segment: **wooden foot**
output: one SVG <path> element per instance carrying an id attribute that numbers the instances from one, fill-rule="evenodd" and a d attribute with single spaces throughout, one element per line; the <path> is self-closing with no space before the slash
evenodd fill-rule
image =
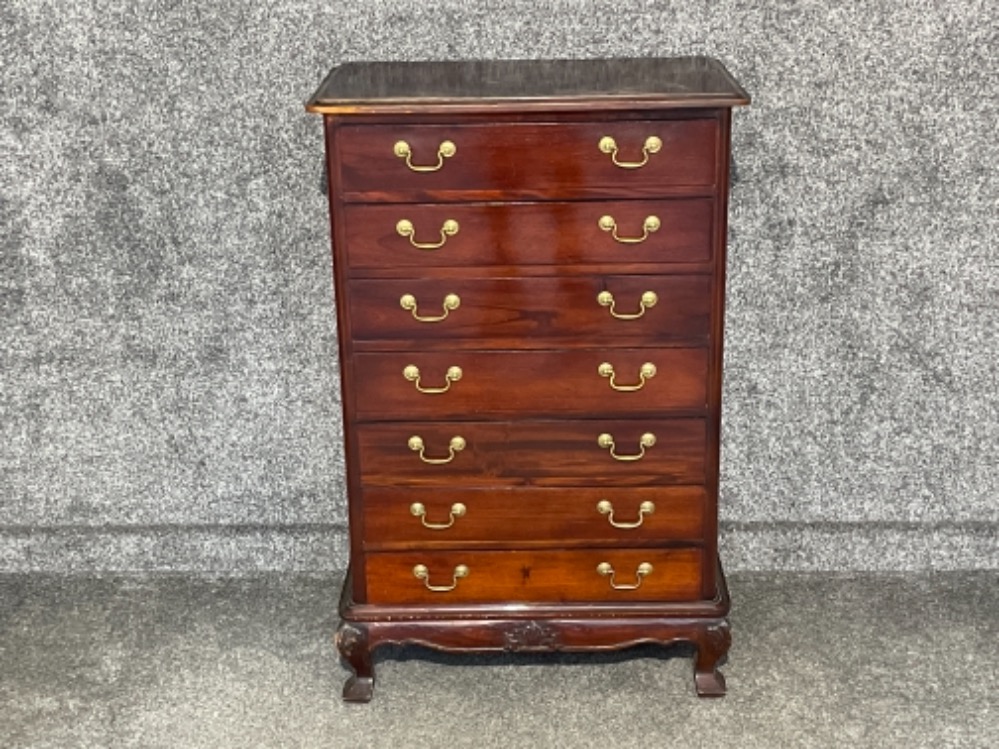
<path id="1" fill-rule="evenodd" d="M 373 677 L 359 677 L 352 675 L 346 681 L 342 694 L 342 698 L 345 702 L 366 703 L 372 699 L 374 682 Z"/>
<path id="2" fill-rule="evenodd" d="M 725 695 L 726 691 L 726 686 L 724 676 L 721 672 L 716 669 L 708 671 L 703 671 L 695 670 L 694 678 L 696 691 L 699 697 L 721 697 Z"/>
<path id="3" fill-rule="evenodd" d="M 367 628 L 361 625 L 343 621 L 337 631 L 336 643 L 341 656 L 354 671 L 354 675 L 350 676 L 345 683 L 342 696 L 344 701 L 365 703 L 371 701 L 374 685 L 374 670 Z"/>
<path id="4" fill-rule="evenodd" d="M 731 643 L 731 636 L 728 621 L 723 621 L 712 624 L 698 632 L 696 639 L 697 652 L 694 664 L 694 678 L 697 694 L 701 697 L 720 697 L 726 694 L 726 685 L 724 676 L 717 668 L 725 658 Z"/>

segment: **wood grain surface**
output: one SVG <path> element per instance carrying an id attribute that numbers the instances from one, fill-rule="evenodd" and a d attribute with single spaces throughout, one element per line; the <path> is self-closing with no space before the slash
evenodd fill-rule
<path id="1" fill-rule="evenodd" d="M 702 553 L 698 548 L 676 549 L 592 549 L 565 551 L 421 551 L 369 554 L 367 569 L 368 600 L 373 603 L 400 604 L 501 601 L 508 604 L 520 601 L 617 601 L 622 603 L 655 600 L 678 601 L 697 599 L 700 593 Z M 640 578 L 635 573 L 641 563 L 652 564 L 652 572 L 642 578 L 638 588 L 625 590 L 612 588 L 610 577 L 597 573 L 597 565 L 605 561 L 614 567 L 614 584 L 633 587 Z M 427 567 L 429 585 L 444 587 L 455 584 L 454 571 L 459 564 L 469 569 L 468 576 L 457 580 L 453 590 L 439 593 L 428 589 L 424 581 L 413 575 L 417 564 Z"/>
<path id="2" fill-rule="evenodd" d="M 715 184 L 714 162 L 718 123 L 713 119 L 576 123 L 555 122 L 494 125 L 439 125 L 405 122 L 390 125 L 340 126 L 337 136 L 343 198 L 349 202 L 399 202 L 425 200 L 468 200 L 485 195 L 504 200 L 598 196 L 603 199 L 663 194 L 668 187 L 673 194 L 703 194 Z M 616 166 L 609 155 L 597 147 L 604 136 L 613 137 L 618 146 L 618 161 L 633 163 L 648 161 L 642 168 L 630 169 Z M 433 172 L 415 172 L 393 150 L 399 140 L 410 145 L 413 166 L 442 166 Z M 658 137 L 663 145 L 657 153 L 643 154 L 643 146 L 649 137 Z M 440 158 L 437 151 L 445 140 L 454 144 L 457 151 L 449 158 Z"/>
<path id="3" fill-rule="evenodd" d="M 372 487 L 363 490 L 365 548 L 369 550 L 451 548 L 523 547 L 528 544 L 550 546 L 554 542 L 579 546 L 657 544 L 680 541 L 696 544 L 702 543 L 703 525 L 707 496 L 702 486 L 675 486 L 597 489 L 590 487 L 551 488 L 524 487 L 461 489 L 446 486 L 429 488 Z M 465 506 L 465 512 L 446 528 L 429 529 L 425 524 L 447 525 L 451 520 L 451 510 L 457 502 Z M 421 504 L 426 512 L 421 518 L 410 511 L 414 503 Z M 639 508 L 644 502 L 652 502 L 653 512 L 643 516 Z M 613 515 L 600 512 L 597 505 L 609 501 Z M 636 527 L 615 527 L 609 520 Z"/>
<path id="4" fill-rule="evenodd" d="M 707 348 L 604 348 L 587 350 L 410 352 L 355 354 L 353 361 L 358 385 L 354 392 L 358 420 L 453 419 L 509 418 L 529 413 L 533 418 L 562 415 L 579 417 L 641 415 L 682 411 L 703 415 L 707 400 L 706 384 L 708 361 Z M 655 369 L 655 375 L 644 380 L 640 371 L 650 363 Z M 613 378 L 601 375 L 600 365 L 612 365 Z M 413 375 L 411 367 L 418 369 L 419 379 L 411 382 L 403 374 Z M 448 380 L 456 366 L 461 372 L 460 380 Z M 614 390 L 612 380 L 615 386 L 640 390 Z M 421 388 L 445 392 L 420 392 L 417 387 Z"/>
<path id="5" fill-rule="evenodd" d="M 594 486 L 645 486 L 703 482 L 706 439 L 704 419 L 646 420 L 522 420 L 503 422 L 422 421 L 360 424 L 356 427 L 362 481 L 365 486 L 424 486 L 445 485 L 467 487 L 526 485 L 569 486 L 583 484 Z M 640 439 L 645 432 L 654 434 L 657 442 L 637 461 L 620 461 L 612 457 L 609 449 L 598 446 L 598 436 L 604 433 L 612 434 L 618 455 L 628 457 L 640 454 Z M 424 457 L 434 460 L 448 458 L 451 439 L 461 437 L 467 445 L 446 464 L 427 464 L 408 445 L 411 436 L 419 436 L 425 445 Z"/>
<path id="6" fill-rule="evenodd" d="M 460 348 L 496 349 L 590 347 L 595 344 L 608 345 L 655 343 L 707 343 L 710 328 L 711 276 L 624 276 L 608 275 L 581 277 L 486 278 L 353 280 L 347 286 L 350 327 L 349 332 L 359 350 L 386 349 L 424 349 L 439 341 L 448 350 Z M 461 305 L 440 322 L 419 322 L 399 302 L 407 294 L 415 298 L 420 316 L 440 316 L 443 312 L 443 301 L 448 294 L 457 294 Z M 617 319 L 597 301 L 600 292 L 611 292 L 618 313 L 632 315 L 642 310 L 641 300 L 644 293 L 653 292 L 658 301 L 638 319 Z"/>

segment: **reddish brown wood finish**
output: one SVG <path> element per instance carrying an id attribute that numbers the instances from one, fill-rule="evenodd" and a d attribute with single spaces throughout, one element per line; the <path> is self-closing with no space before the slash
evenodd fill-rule
<path id="1" fill-rule="evenodd" d="M 564 265 L 574 267 L 596 264 L 620 264 L 657 267 L 678 263 L 706 264 L 710 259 L 713 204 L 710 199 L 577 202 L 420 204 L 402 205 L 350 205 L 345 210 L 348 261 L 352 274 L 361 269 L 407 269 L 418 274 L 429 267 Z M 597 224 L 604 215 L 614 218 L 617 236 L 626 241 L 648 237 L 639 242 L 619 241 Z M 410 222 L 415 230 L 412 237 L 400 235 L 396 226 L 402 219 Z M 446 221 L 458 222 L 458 232 L 450 236 L 441 234 Z M 661 221 L 658 230 L 645 232 L 645 221 L 651 216 Z M 438 249 L 419 249 L 412 243 L 437 245 L 444 241 Z"/>
<path id="2" fill-rule="evenodd" d="M 353 360 L 358 383 L 355 394 L 359 420 L 442 419 L 464 420 L 491 417 L 508 418 L 530 414 L 536 417 L 564 415 L 584 418 L 678 412 L 703 414 L 707 401 L 708 352 L 707 348 L 608 349 L 564 351 L 463 351 L 424 353 L 402 352 L 356 354 Z M 418 381 L 409 381 L 403 374 L 412 365 L 420 372 Z M 655 375 L 643 381 L 641 368 L 649 363 L 655 367 Z M 614 378 L 600 375 L 601 364 L 611 364 Z M 460 379 L 448 381 L 448 371 L 457 366 L 461 371 Z M 420 392 L 417 388 L 440 390 L 446 387 L 446 392 Z M 613 390 L 612 383 L 618 388 L 641 387 L 633 391 Z"/>
<path id="3" fill-rule="evenodd" d="M 554 488 L 522 487 L 473 489 L 372 487 L 364 489 L 362 499 L 366 532 L 365 548 L 372 551 L 418 549 L 550 546 L 554 538 L 563 546 L 645 545 L 672 542 L 701 543 L 707 500 L 703 486 L 668 486 L 648 488 Z M 464 505 L 466 511 L 447 528 L 428 528 L 425 524 L 440 526 L 449 524 L 454 504 Z M 599 512 L 598 503 L 610 502 L 612 514 Z M 412 514 L 413 503 L 421 504 L 426 512 L 421 516 Z M 646 501 L 652 503 L 653 511 L 646 515 L 639 510 Z M 610 520 L 616 523 L 635 527 L 615 527 Z"/>
<path id="4" fill-rule="evenodd" d="M 407 280 L 356 280 L 349 283 L 351 325 L 346 334 L 366 350 L 409 348 L 417 341 L 423 350 L 440 340 L 447 351 L 459 348 L 561 348 L 670 342 L 705 343 L 709 337 L 712 281 L 710 276 L 651 276 L 580 277 L 419 279 Z M 444 298 L 451 293 L 458 295 L 461 305 L 440 322 L 419 322 L 399 302 L 407 293 L 416 299 L 418 315 L 442 315 Z M 638 319 L 623 320 L 612 317 L 609 308 L 598 303 L 600 291 L 610 291 L 615 301 L 615 309 L 625 315 L 640 312 L 642 295 L 651 290 L 659 300 Z"/>
<path id="5" fill-rule="evenodd" d="M 484 67 L 455 63 L 347 67 L 329 77 L 309 107 L 325 114 L 351 530 L 351 573 L 345 583 L 338 646 L 355 673 L 345 688 L 346 700 L 368 700 L 373 686 L 372 650 L 388 642 L 412 642 L 446 650 L 604 650 L 645 642 L 690 642 L 696 647 L 695 686 L 702 697 L 725 693 L 717 666 L 729 648 L 728 597 L 717 560 L 717 509 L 730 107 L 749 100 L 720 64 L 703 58 L 655 61 L 482 63 Z M 655 363 L 657 373 L 637 392 L 615 392 L 596 369 L 604 360 L 613 365 L 617 383 L 634 384 L 642 363 Z M 637 238 L 646 215 L 661 218 L 661 228 L 639 243 L 618 242 L 596 224 L 602 215 L 614 216 L 620 238 Z M 439 249 L 415 249 L 395 228 L 401 218 L 413 222 L 416 242 L 436 243 L 447 218 L 461 225 Z M 445 138 L 457 146 L 437 171 L 412 171 L 395 153 L 396 142 L 408 141 L 413 165 L 433 164 Z M 449 366 L 463 368 L 447 393 L 423 394 L 401 373 L 409 363 L 419 368 L 422 387 L 439 387 Z M 642 560 L 654 567 L 635 590 L 616 590 L 595 569 L 600 560 L 615 566 L 615 584 L 627 587 Z M 637 313 L 646 291 L 657 296 L 637 319 L 617 319 L 596 299 L 609 291 L 619 314 Z M 611 433 L 618 457 L 636 457 L 645 431 L 657 436 L 639 460 L 617 460 L 596 438 Z M 623 169 L 596 145 L 606 135 L 618 142 L 617 158 L 645 165 Z M 614 528 L 596 504 L 606 497 L 618 520 L 643 520 L 637 528 Z M 399 303 L 412 294 L 418 315 L 443 318 L 420 322 Z M 627 90 L 614 92 L 587 77 L 626 81 Z M 646 155 L 641 148 L 651 134 L 662 140 L 662 150 Z M 465 444 L 447 463 L 450 440 L 460 434 Z M 449 575 L 459 563 L 469 565 L 469 576 L 456 581 Z M 532 81 L 528 98 L 516 97 L 517 80 Z M 461 299 L 444 317 L 442 304 L 448 293 Z M 407 443 L 419 435 L 425 461 Z M 656 502 L 653 514 L 637 511 L 643 501 Z M 413 575 L 416 564 L 427 565 L 426 580 Z M 448 523 L 448 530 L 426 528 L 422 523 Z"/>
<path id="6" fill-rule="evenodd" d="M 718 60 L 702 56 L 685 57 L 554 60 L 497 60 L 349 62 L 334 66 L 307 105 L 308 112 L 349 115 L 356 121 L 370 115 L 440 112 L 452 119 L 457 115 L 484 115 L 494 120 L 515 114 L 555 112 L 620 117 L 649 116 L 646 111 L 728 108 L 748 104 L 750 97 Z"/>
<path id="7" fill-rule="evenodd" d="M 346 465 L 346 485 L 348 500 L 348 518 L 350 542 L 350 565 L 352 573 L 345 582 L 342 597 L 351 597 L 363 602 L 365 562 L 363 551 L 363 514 L 360 502 L 355 500 L 360 496 L 360 475 L 353 407 L 354 378 L 351 365 L 355 343 L 350 334 L 351 311 L 348 304 L 347 275 L 343 270 L 346 264 L 343 256 L 345 245 L 341 209 L 339 171 L 335 157 L 337 126 L 335 117 L 324 117 L 325 146 L 333 267 L 333 283 L 336 314 L 338 358 L 340 363 L 340 399 L 342 406 L 343 445 Z M 364 666 L 360 661 L 351 661 L 356 674 L 362 673 Z M 357 648 L 357 659 L 367 652 Z M 370 672 L 371 663 L 368 657 L 366 666 Z"/>
<path id="8" fill-rule="evenodd" d="M 368 601 L 373 604 L 407 604 L 468 603 L 498 601 L 510 603 L 526 602 L 655 601 L 696 601 L 700 596 L 702 553 L 700 549 L 618 549 L 608 548 L 567 551 L 426 551 L 369 554 L 367 568 Z M 600 563 L 608 563 L 614 568 L 613 579 L 597 572 Z M 426 580 L 415 577 L 414 569 L 417 565 L 424 565 L 429 573 Z M 454 572 L 458 565 L 466 565 L 468 575 L 456 580 Z M 651 573 L 641 577 L 637 572 L 641 564 L 651 564 Z M 430 590 L 428 585 L 450 590 Z"/>
<path id="9" fill-rule="evenodd" d="M 721 109 L 718 113 L 720 124 L 716 163 L 718 171 L 718 190 L 715 203 L 715 218 L 714 251 L 715 265 L 711 297 L 712 301 L 711 360 L 708 381 L 709 401 L 710 405 L 707 422 L 708 434 L 706 454 L 706 486 L 713 505 L 713 511 L 708 513 L 704 537 L 716 541 L 718 533 L 718 513 L 717 509 L 719 490 L 722 403 L 723 355 L 725 310 L 725 285 L 727 262 L 727 209 L 729 186 L 731 109 Z M 717 587 L 714 568 L 709 568 L 704 576 L 702 594 L 707 598 Z M 721 679 L 720 693 L 724 694 L 724 680 Z"/>
<path id="10" fill-rule="evenodd" d="M 375 649 L 390 644 L 411 644 L 452 652 L 542 652 L 611 651 L 648 643 L 667 645 L 683 642 L 695 646 L 694 683 L 699 697 L 717 697 L 725 694 L 725 679 L 717 669 L 725 660 L 732 640 L 726 618 L 730 607 L 729 593 L 719 567 L 717 593 L 712 599 L 684 602 L 636 602 L 623 607 L 620 603 L 527 603 L 499 608 L 489 604 L 374 605 L 352 602 L 349 592 L 353 589 L 349 573 L 340 602 L 341 625 L 335 638 L 340 652 L 355 672 L 345 683 L 343 694 L 345 701 L 366 702 L 372 698 L 374 683 L 372 656 Z"/>
<path id="11" fill-rule="evenodd" d="M 610 121 L 599 123 L 540 122 L 496 125 L 430 125 L 417 122 L 388 125 L 343 126 L 338 137 L 341 178 L 344 200 L 368 202 L 421 200 L 429 196 L 437 200 L 467 200 L 470 194 L 494 194 L 506 200 L 565 197 L 580 198 L 597 196 L 607 198 L 662 194 L 667 187 L 675 194 L 702 194 L 713 185 L 716 172 L 714 162 L 718 123 L 713 119 L 687 120 Z M 598 144 L 604 136 L 613 137 L 619 147 L 618 161 L 632 163 L 644 160 L 643 145 L 651 135 L 663 141 L 660 152 L 649 155 L 645 169 L 623 169 L 612 163 L 611 156 L 598 150 Z M 399 140 L 408 143 L 412 151 L 411 162 L 417 166 L 437 165 L 440 143 L 453 142 L 457 151 L 436 172 L 416 173 L 393 150 Z"/>
<path id="12" fill-rule="evenodd" d="M 641 486 L 704 482 L 705 421 L 701 419 L 677 419 L 673 420 L 628 420 L 469 422 L 439 421 L 376 423 L 361 424 L 356 427 L 361 471 L 364 486 L 425 486 L 445 484 L 472 487 L 521 485 L 556 486 Z M 426 459 L 447 459 L 452 438 L 462 437 L 467 445 L 447 464 L 427 464 L 407 445 L 413 435 L 423 439 Z M 641 454 L 640 439 L 646 433 L 654 434 L 656 442 L 638 461 L 620 461 L 611 456 L 610 450 L 598 445 L 598 437 L 605 432 L 613 437 L 617 454 L 628 458 Z"/>

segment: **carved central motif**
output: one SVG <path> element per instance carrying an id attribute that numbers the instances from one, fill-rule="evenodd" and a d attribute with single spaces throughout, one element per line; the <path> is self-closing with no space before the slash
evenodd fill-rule
<path id="1" fill-rule="evenodd" d="M 538 651 L 557 650 L 561 648 L 561 643 L 557 629 L 537 621 L 532 620 L 513 625 L 504 632 L 504 650 L 513 652 L 518 651 Z"/>

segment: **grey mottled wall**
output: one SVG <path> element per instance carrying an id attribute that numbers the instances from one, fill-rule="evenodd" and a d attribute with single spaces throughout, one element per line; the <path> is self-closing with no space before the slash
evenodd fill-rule
<path id="1" fill-rule="evenodd" d="M 999 567 L 999 417 L 997 111 L 999 32 L 992 0 L 711 1 L 577 0 L 294 2 L 107 0 L 56 2 L 5 0 L 0 15 L 0 570 L 328 569 L 344 564 L 344 513 L 325 205 L 320 190 L 320 122 L 301 107 L 330 64 L 346 59 L 617 56 L 704 53 L 720 57 L 754 96 L 754 106 L 735 115 L 736 178 L 732 206 L 723 493 L 724 548 L 731 567 L 795 568 Z"/>

